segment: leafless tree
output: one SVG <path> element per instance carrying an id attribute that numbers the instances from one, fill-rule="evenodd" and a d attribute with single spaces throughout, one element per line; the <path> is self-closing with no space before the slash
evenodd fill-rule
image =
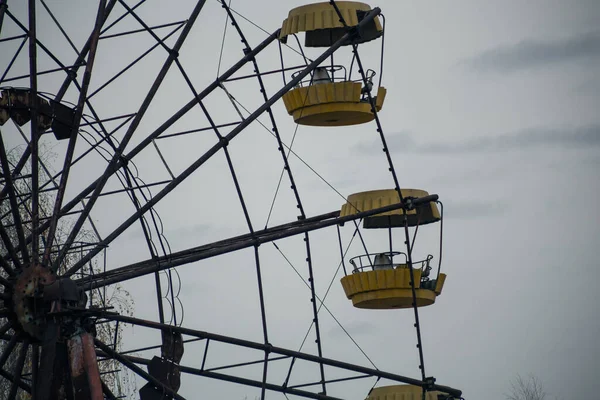
<path id="1" fill-rule="evenodd" d="M 530 374 L 527 378 L 523 378 L 521 375 L 517 375 L 515 379 L 511 383 L 511 387 L 510 391 L 506 396 L 506 400 L 545 400 L 547 395 L 540 380 L 534 375 Z"/>

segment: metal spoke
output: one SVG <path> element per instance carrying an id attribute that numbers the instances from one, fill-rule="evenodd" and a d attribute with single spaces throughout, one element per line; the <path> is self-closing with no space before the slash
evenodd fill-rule
<path id="1" fill-rule="evenodd" d="M 0 276 L 0 284 L 4 286 L 6 291 L 6 288 L 12 287 L 12 284 L 5 278 Z M 0 261 L 1 259 L 3 263 L 6 262 L 3 257 L 0 257 Z M 1 335 L 1 328 L 0 330 L 0 337 Z"/>
<path id="2" fill-rule="evenodd" d="M 58 223 L 59 215 L 63 200 L 75 148 L 76 140 L 77 139 L 85 102 L 93 68 L 100 31 L 102 24 L 102 17 L 106 4 L 106 0 L 100 0 L 96 19 L 96 23 L 91 38 L 90 48 L 80 92 L 74 120 L 65 158 L 57 194 L 54 203 L 54 207 L 47 238 L 44 256 L 44 263 L 49 263 L 50 250 L 52 247 Z"/>
<path id="3" fill-rule="evenodd" d="M 16 249 L 12 246 L 12 240 L 7 232 L 5 226 L 0 222 L 0 236 L 7 251 L 13 263 L 20 270 L 22 266 L 19 260 Z M 3 257 L 1 258 L 5 261 L 2 262 L 2 267 L 9 275 L 14 276 L 15 272 L 13 268 L 7 264 L 5 258 Z"/>
<path id="4" fill-rule="evenodd" d="M 110 389 L 103 380 L 102 382 L 101 380 L 102 390 L 105 396 L 108 400 L 117 400 L 116 396 L 114 395 Z"/>
<path id="5" fill-rule="evenodd" d="M 36 383 L 38 379 L 39 367 L 39 361 L 40 349 L 39 345 L 35 344 L 33 346 L 32 344 L 31 366 L 32 389 L 31 394 L 32 400 L 37 400 L 38 396 L 37 390 Z"/>
<path id="6" fill-rule="evenodd" d="M 6 38 L 2 38 L 0 39 L 0 43 L 5 42 L 6 42 L 18 39 L 22 39 L 27 37 L 27 35 L 23 34 L 19 35 Z M 0 8 L 2 3 L 0 1 Z"/>
<path id="7" fill-rule="evenodd" d="M 31 386 L 23 381 L 22 379 L 16 380 L 15 379 L 14 375 L 2 369 L 0 369 L 0 375 L 10 382 L 16 382 L 19 388 L 23 390 L 28 393 L 31 393 Z"/>
<path id="8" fill-rule="evenodd" d="M 5 78 L 8 73 L 11 69 L 24 46 L 28 39 L 26 35 L 25 35 L 13 57 L 7 66 L 1 78 L 0 79 L 0 83 L 4 83 L 5 82 Z M 27 77 L 28 75 L 24 76 Z"/>
<path id="9" fill-rule="evenodd" d="M 10 265 L 3 256 L 0 256 L 0 267 L 10 275 L 14 275 L 15 273 L 11 266 Z M 0 277 L 0 284 L 1 284 L 6 287 L 11 286 L 9 282 L 3 277 Z"/>
<path id="10" fill-rule="evenodd" d="M 49 8 L 44 0 L 40 0 L 40 1 L 42 5 L 49 15 L 57 27 L 68 42 L 69 44 L 75 52 L 76 54 L 80 54 L 73 42 L 69 37 L 63 28 Z"/>
<path id="11" fill-rule="evenodd" d="M 20 172 L 27 162 L 31 153 L 31 149 L 28 145 L 24 151 L 19 160 L 13 169 L 12 174 L 13 178 L 17 177 L 20 173 Z M 8 192 L 8 187 L 5 186 L 0 192 L 0 201 L 2 201 L 5 197 Z"/>
<path id="12" fill-rule="evenodd" d="M 173 253 L 167 258 L 162 258 L 147 260 L 96 275 L 92 278 L 77 281 L 79 285 L 91 289 L 129 280 L 141 276 L 177 266 L 182 265 L 234 251 L 252 247 L 258 244 L 266 243 L 323 228 L 402 208 L 402 203 L 395 204 L 350 215 L 339 217 L 339 210 L 306 220 L 275 227 L 260 231 L 256 231 L 254 235 L 243 235 L 233 238 Z M 423 201 L 437 201 L 438 195 L 431 195 L 418 200 Z"/>
<path id="13" fill-rule="evenodd" d="M 2 29 L 4 19 L 5 11 L 7 8 L 7 0 L 0 0 L 0 34 Z"/>
<path id="14" fill-rule="evenodd" d="M 17 391 L 20 385 L 23 367 L 28 350 L 30 342 L 26 341 L 22 344 L 20 352 L 19 357 L 15 366 L 14 375 L 9 395 L 7 400 L 16 400 Z"/>
<path id="15" fill-rule="evenodd" d="M 38 143 L 39 139 L 38 118 L 38 104 L 37 75 L 36 16 L 36 4 L 35 0 L 29 0 L 29 59 L 30 81 L 30 110 L 31 120 L 30 124 L 31 134 L 31 204 L 32 222 L 31 227 L 32 235 L 31 252 L 33 264 L 37 264 L 39 257 L 39 236 L 38 232 L 39 220 L 39 164 Z M 23 240 L 23 246 L 25 246 L 24 237 Z M 29 261 L 25 259 L 26 263 Z"/>
<path id="16" fill-rule="evenodd" d="M 15 189 L 5 147 L 1 132 L 0 133 L 0 162 L 3 170 L 6 171 L 5 176 L 5 184 L 8 189 L 10 204 L 16 231 L 22 258 L 26 264 L 29 263 L 29 256 L 27 250 L 24 233 L 16 197 Z M 7 241 L 3 234 L 2 238 L 7 244 L 7 249 L 10 245 L 10 240 Z M 14 262 L 18 262 L 18 258 L 15 258 L 15 255 L 11 255 Z"/>
<path id="17" fill-rule="evenodd" d="M 1 370 L 13 351 L 19 339 L 17 335 L 13 335 L 8 343 L 4 348 L 1 355 L 0 356 L 0 370 Z"/>

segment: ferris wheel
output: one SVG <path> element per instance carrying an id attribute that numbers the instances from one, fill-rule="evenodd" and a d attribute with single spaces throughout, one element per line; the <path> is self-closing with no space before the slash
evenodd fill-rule
<path id="1" fill-rule="evenodd" d="M 356 399 L 461 399 L 462 391 L 441 385 L 426 373 L 418 308 L 432 305 L 441 294 L 446 276 L 441 270 L 443 209 L 437 195 L 401 187 L 379 117 L 388 91 L 383 85 L 385 19 L 380 8 L 353 1 L 331 1 L 300 6 L 281 16 L 283 23 L 265 31 L 225 0 L 167 3 L 154 1 L 101 0 L 94 2 L 0 1 L 0 213 L 1 258 L 0 395 L 7 399 L 98 399 L 137 398 L 145 400 L 224 397 L 209 381 L 253 389 L 261 399 L 278 397 L 328 399 L 348 398 L 340 387 L 351 381 L 368 382 Z M 326 308 L 317 260 L 320 255 L 339 264 L 334 276 L 355 309 L 388 309 L 414 319 L 419 360 L 412 377 L 328 355 L 320 318 Z M 293 146 L 298 128 L 338 134 L 356 125 L 373 130 L 382 146 L 391 188 L 340 194 Z M 418 230 L 429 223 L 439 225 L 439 247 L 422 256 L 412 254 Z M 339 206 L 332 208 L 306 188 L 300 169 L 316 176 L 333 190 Z M 278 268 L 287 262 L 299 276 L 304 300 L 298 302 L 291 288 L 279 282 Z M 299 350 L 281 332 L 282 325 L 309 325 Z M 379 232 L 386 238 L 373 252 L 364 237 Z M 230 334 L 222 334 L 221 320 L 236 320 L 239 326 Z M 315 236 L 337 245 L 316 250 Z M 138 383 L 132 391 L 123 386 L 123 375 Z M 315 344 L 306 351 L 302 349 L 309 335 Z M 257 326 L 258 336 L 244 331 L 250 325 Z M 361 50 L 368 45 L 371 57 L 361 57 Z M 357 242 L 362 253 L 350 253 Z"/>

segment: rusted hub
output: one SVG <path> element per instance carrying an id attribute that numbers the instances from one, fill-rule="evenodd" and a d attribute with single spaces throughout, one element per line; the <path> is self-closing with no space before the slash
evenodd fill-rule
<path id="1" fill-rule="evenodd" d="M 53 284 L 56 280 L 56 275 L 46 268 L 40 265 L 36 265 L 24 269 L 17 278 L 14 287 L 12 297 L 12 306 L 18 323 L 24 331 L 36 339 L 41 339 L 44 331 L 45 323 L 45 314 L 50 310 L 50 304 L 44 303 L 43 294 L 44 287 Z"/>

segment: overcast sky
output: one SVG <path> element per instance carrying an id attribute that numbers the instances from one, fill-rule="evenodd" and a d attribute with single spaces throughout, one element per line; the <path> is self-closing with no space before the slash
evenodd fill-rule
<path id="1" fill-rule="evenodd" d="M 380 117 L 402 187 L 423 189 L 439 195 L 445 206 L 443 272 L 448 274 L 444 291 L 433 306 L 420 310 L 426 371 L 442 384 L 462 389 L 466 399 L 503 400 L 515 375 L 537 375 L 551 399 L 594 399 L 600 362 L 597 253 L 600 234 L 597 196 L 600 192 L 600 1 L 474 1 L 415 2 L 383 0 L 370 5 L 381 7 L 386 19 L 383 83 L 388 92 Z M 305 164 L 345 196 L 360 191 L 393 187 L 374 123 L 348 128 L 299 128 L 295 137 L 291 163 L 308 216 L 337 210 L 345 201 Z M 184 326 L 259 341 L 263 341 L 252 249 L 180 267 Z M 328 229 L 311 235 L 317 292 L 321 298 L 334 280 L 325 304 L 380 369 L 415 378 L 419 376 L 412 310 L 372 311 L 354 309 L 341 289 L 336 229 Z M 219 153 L 156 207 L 173 251 L 248 232 L 224 156 Z M 277 250 L 270 244 L 260 246 L 270 343 L 297 350 L 312 320 L 308 289 Z M 230 150 L 255 229 L 264 227 L 282 166 L 275 139 L 256 122 L 231 143 Z M 211 82 L 217 73 L 225 14 L 216 1 L 208 1 L 179 56 L 197 90 Z M 91 101 L 103 118 L 136 111 L 167 54 L 159 49 Z M 101 41 L 91 87 L 95 89 L 154 43 L 148 34 Z M 128 149 L 156 128 L 193 96 L 174 66 Z M 213 132 L 156 141 L 175 175 L 180 172 L 217 141 Z M 289 10 L 305 1 L 232 0 L 231 7 L 270 33 L 279 27 Z M 371 366 L 324 309 L 320 316 L 324 356 Z M 259 390 L 184 375 L 180 392 L 186 398 L 254 398 Z M 95 6 L 67 0 L 51 6 L 79 47 L 91 28 Z M 138 223 L 116 240 L 108 251 L 109 269 L 150 257 Z M 135 211 L 126 196 L 106 196 L 92 213 L 104 236 Z M 151 26 L 187 18 L 193 6 L 191 0 L 172 3 L 149 1 L 138 9 Z M 125 285 L 135 299 L 136 316 L 157 320 L 152 276 Z M 40 6 L 40 39 L 68 63 L 74 53 Z M 71 197 L 98 175 L 106 164 L 92 155 L 73 172 L 68 192 Z M 169 178 L 153 148 L 134 160 L 145 183 Z M 294 220 L 298 212 L 285 178 L 269 226 Z M 227 88 L 246 107 L 254 111 L 262 102 L 256 82 L 228 83 Z M 373 379 L 330 385 L 329 394 L 348 399 L 363 399 L 374 383 Z M 218 124 L 235 121 L 238 115 L 221 91 L 205 102 Z M 302 238 L 291 238 L 277 244 L 305 279 L 307 274 Z M 437 256 L 437 225 L 427 225 L 419 232 L 414 257 Z M 207 364 L 213 366 L 262 356 L 224 347 L 211 348 Z M 228 27 L 220 71 L 230 67 L 243 55 L 238 35 Z M 139 328 L 126 331 L 125 349 L 157 343 L 159 336 Z M 296 128 L 280 101 L 273 107 L 283 139 L 290 144 Z M 166 133 L 208 126 L 198 106 Z M 379 43 L 359 47 L 364 62 L 379 72 Z M 280 66 L 276 44 L 257 59 L 263 72 Z M 189 344 L 182 363 L 199 368 L 204 344 Z M 385 233 L 362 232 L 370 251 L 386 250 Z M 300 364 L 291 381 L 318 380 L 317 368 Z M 63 77 L 51 74 L 40 80 L 40 90 L 55 94 Z M 241 19 L 241 27 L 253 46 L 267 35 Z M 3 72 L 19 42 L 4 43 L 0 66 Z M 287 363 L 273 364 L 269 377 L 281 383 L 287 371 Z M 302 64 L 302 58 L 287 48 L 283 50 L 286 67 Z M 265 80 L 271 95 L 282 86 L 280 74 Z M 131 17 L 114 28 L 116 32 L 140 27 Z M 66 146 L 48 135 L 44 140 L 60 155 Z M 1 34 L 4 38 L 19 31 L 7 18 Z M 26 58 L 20 57 L 9 77 L 26 70 Z M 48 57 L 40 55 L 40 69 L 56 67 Z M 12 11 L 23 16 L 23 4 L 8 1 Z M 344 244 L 348 244 L 353 229 L 347 225 L 342 230 Z M 315 352 L 313 332 L 302 351 Z M 363 248 L 354 242 L 348 256 L 361 254 Z M 403 250 L 401 232 L 395 233 L 396 248 Z M 259 380 L 260 369 L 252 369 L 248 375 Z M 284 399 L 282 394 L 268 393 L 268 399 Z M 347 59 L 348 49 L 341 49 L 339 61 Z M 67 100 L 76 101 L 76 91 L 69 91 Z M 314 58 L 320 53 L 312 48 L 307 55 Z M 107 188 L 116 188 L 119 181 L 111 180 Z M 14 146 L 19 140 L 5 139 Z"/>

